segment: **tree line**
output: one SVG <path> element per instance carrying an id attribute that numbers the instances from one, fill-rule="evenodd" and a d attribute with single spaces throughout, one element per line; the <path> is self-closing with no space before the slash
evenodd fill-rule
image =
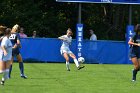
<path id="1" fill-rule="evenodd" d="M 5 25 L 9 27 L 11 27 L 15 24 L 19 24 L 20 26 L 24 27 L 25 31 L 25 33 L 29 36 L 31 36 L 33 31 L 36 30 L 38 35 L 41 37 L 55 38 L 65 33 L 67 29 L 67 28 L 71 28 L 73 30 L 74 34 L 74 39 L 76 35 L 76 25 L 78 21 L 78 3 L 61 3 L 57 2 L 54 0 L 0 0 L 0 25 Z M 82 3 L 82 22 L 84 25 L 84 39 L 89 39 L 89 29 L 93 29 L 99 40 L 125 40 L 126 26 L 128 25 L 129 13 L 129 5 L 113 4 L 104 4 L 86 3 Z M 134 25 L 138 23 L 140 23 L 140 12 L 139 5 L 132 5 L 132 11 L 133 9 L 132 16 L 132 24 Z"/>

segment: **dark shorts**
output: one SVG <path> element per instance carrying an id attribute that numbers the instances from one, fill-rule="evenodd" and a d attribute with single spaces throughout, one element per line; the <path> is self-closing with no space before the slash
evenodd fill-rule
<path id="1" fill-rule="evenodd" d="M 15 48 L 17 49 L 12 49 L 12 56 L 16 56 L 20 54 L 20 52 L 19 48 Z"/>
<path id="2" fill-rule="evenodd" d="M 140 49 L 137 49 L 134 48 L 130 49 L 130 57 L 133 58 L 135 57 L 140 58 Z"/>

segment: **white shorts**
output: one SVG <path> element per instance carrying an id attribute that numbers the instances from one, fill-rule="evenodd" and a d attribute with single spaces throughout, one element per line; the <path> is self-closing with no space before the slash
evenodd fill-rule
<path id="1" fill-rule="evenodd" d="M 2 59 L 2 61 L 6 62 L 7 61 L 11 60 L 12 56 L 12 54 L 7 54 L 5 57 L 3 54 Z"/>
<path id="2" fill-rule="evenodd" d="M 71 54 L 73 52 L 69 50 L 71 49 L 67 48 L 61 48 L 60 51 L 61 55 L 65 54 L 63 53 Z"/>

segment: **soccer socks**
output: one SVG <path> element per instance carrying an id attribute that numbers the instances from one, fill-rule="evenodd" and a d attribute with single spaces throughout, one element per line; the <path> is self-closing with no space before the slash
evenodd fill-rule
<path id="1" fill-rule="evenodd" d="M 6 69 L 4 72 L 2 79 L 2 81 L 6 81 L 4 80 L 9 79 L 9 69 Z"/>
<path id="2" fill-rule="evenodd" d="M 76 67 L 79 67 L 79 63 L 77 59 L 75 59 L 77 58 L 73 59 L 76 65 Z"/>
<path id="3" fill-rule="evenodd" d="M 0 74 L 4 73 L 2 72 L 4 71 L 0 70 Z"/>
<path id="4" fill-rule="evenodd" d="M 133 72 L 133 76 L 132 80 L 135 81 L 136 81 L 136 77 L 138 70 L 134 69 Z"/>
<path id="5" fill-rule="evenodd" d="M 24 67 L 23 62 L 19 62 L 19 67 L 21 75 L 22 76 L 24 76 Z"/>
<path id="6" fill-rule="evenodd" d="M 69 62 L 66 61 L 66 67 L 69 72 L 70 68 Z"/>
<path id="7" fill-rule="evenodd" d="M 10 65 L 9 72 L 9 79 L 11 77 L 12 65 Z"/>

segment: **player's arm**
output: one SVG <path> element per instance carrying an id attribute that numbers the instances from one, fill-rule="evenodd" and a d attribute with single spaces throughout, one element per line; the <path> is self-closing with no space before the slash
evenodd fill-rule
<path id="1" fill-rule="evenodd" d="M 15 39 L 16 41 L 16 42 L 13 46 L 12 48 L 14 49 L 17 48 L 21 48 L 20 38 L 19 34 L 17 34 Z"/>
<path id="2" fill-rule="evenodd" d="M 130 38 L 129 42 L 128 43 L 129 45 L 140 46 L 140 44 L 136 43 L 133 42 L 133 38 Z"/>
<path id="3" fill-rule="evenodd" d="M 17 40 L 17 42 L 12 48 L 14 49 L 18 47 L 19 48 L 21 48 L 20 40 Z"/>
<path id="4" fill-rule="evenodd" d="M 3 51 L 5 57 L 7 54 L 8 54 L 4 45 L 1 46 L 1 47 Z"/>
<path id="5" fill-rule="evenodd" d="M 21 45 L 20 39 L 20 35 L 18 34 L 17 34 L 17 43 L 16 43 L 19 48 L 23 47 Z"/>
<path id="6" fill-rule="evenodd" d="M 17 39 L 17 47 L 21 48 L 22 47 L 19 39 Z"/>
<path id="7" fill-rule="evenodd" d="M 3 37 L 4 36 L 0 37 L 0 43 L 2 41 Z"/>
<path id="8" fill-rule="evenodd" d="M 7 43 L 5 39 L 3 39 L 1 43 L 1 48 L 3 51 L 5 57 L 7 54 L 8 54 L 6 50 L 6 47 Z"/>
<path id="9" fill-rule="evenodd" d="M 67 40 L 63 37 L 65 36 L 61 36 L 57 38 L 61 40 Z"/>

